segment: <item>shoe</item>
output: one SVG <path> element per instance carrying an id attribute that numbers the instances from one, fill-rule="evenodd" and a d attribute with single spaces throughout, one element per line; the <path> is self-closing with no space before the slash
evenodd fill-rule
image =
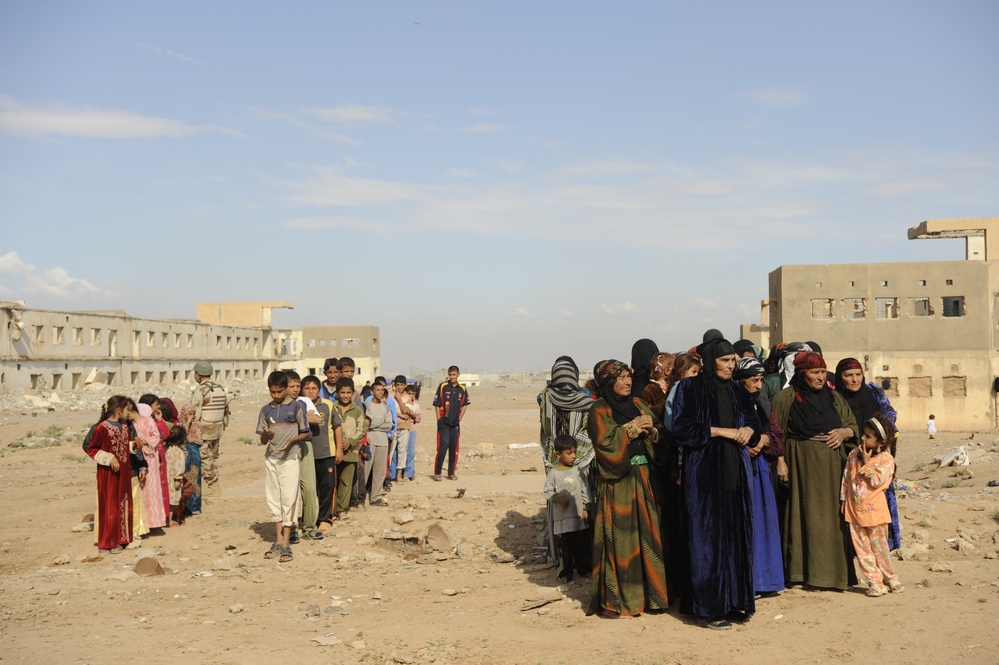
<path id="1" fill-rule="evenodd" d="M 386 482 L 383 486 L 383 492 L 390 492 L 392 488 L 392 483 L 390 482 Z"/>
<path id="2" fill-rule="evenodd" d="M 870 585 L 865 594 L 869 597 L 879 597 L 883 596 L 887 593 L 887 589 L 885 587 L 877 585 Z"/>
<path id="3" fill-rule="evenodd" d="M 300 538 L 299 533 L 297 529 L 293 529 L 290 534 L 289 541 L 290 544 L 299 544 L 301 539 Z"/>
<path id="4" fill-rule="evenodd" d="M 324 536 L 322 532 L 317 529 L 310 528 L 305 530 L 305 536 L 311 540 L 318 541 L 323 540 Z"/>
<path id="5" fill-rule="evenodd" d="M 888 587 L 891 592 L 895 593 L 899 593 L 904 591 L 905 589 L 904 585 L 897 579 L 890 581 Z"/>
<path id="6" fill-rule="evenodd" d="M 698 618 L 698 625 L 714 630 L 726 630 L 731 629 L 732 625 L 730 622 L 725 619 L 716 619 Z"/>
<path id="7" fill-rule="evenodd" d="M 265 559 L 272 559 L 278 557 L 281 553 L 282 549 L 281 546 L 276 543 L 274 543 L 269 550 L 264 553 L 263 555 Z"/>
<path id="8" fill-rule="evenodd" d="M 456 475 L 452 474 L 447 476 L 447 479 L 452 481 L 456 481 L 458 478 Z"/>
<path id="9" fill-rule="evenodd" d="M 291 548 L 287 547 L 282 549 L 278 560 L 280 563 L 284 563 L 289 562 L 293 560 L 293 554 Z"/>
<path id="10" fill-rule="evenodd" d="M 373 506 L 382 507 L 388 507 L 389 503 L 383 498 L 378 499 L 369 503 L 369 505 Z"/>
<path id="11" fill-rule="evenodd" d="M 442 480 L 442 476 L 438 474 L 436 474 L 431 476 L 432 480 L 437 482 L 441 482 Z"/>

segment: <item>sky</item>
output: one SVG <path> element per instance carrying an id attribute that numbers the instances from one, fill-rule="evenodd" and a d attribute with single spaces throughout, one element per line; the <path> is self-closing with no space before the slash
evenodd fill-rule
<path id="1" fill-rule="evenodd" d="M 466 372 L 547 369 L 559 354 L 572 354 L 583 368 L 610 356 L 628 361 L 633 341 L 649 336 L 664 350 L 686 350 L 713 326 L 735 340 L 740 322 L 757 322 L 771 271 L 784 264 L 963 259 L 961 240 L 908 241 L 905 230 L 927 219 L 999 216 L 999 4 L 985 0 L 847 2 L 338 2 L 0 2 L 0 297 L 47 309 L 122 309 L 138 317 L 194 318 L 197 302 L 290 300 L 295 309 L 275 311 L 275 326 L 379 325 L 384 369 L 435 369 L 456 363 Z"/>

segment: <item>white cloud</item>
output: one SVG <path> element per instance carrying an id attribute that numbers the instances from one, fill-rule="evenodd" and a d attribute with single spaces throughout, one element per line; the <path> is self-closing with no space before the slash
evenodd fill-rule
<path id="1" fill-rule="evenodd" d="M 296 203 L 322 207 L 379 205 L 391 203 L 421 201 L 429 198 L 429 186 L 351 176 L 346 174 L 341 166 L 333 165 L 316 169 L 313 175 L 301 181 L 295 181 L 265 176 L 265 180 L 271 184 L 291 190 L 290 200 Z"/>
<path id="2" fill-rule="evenodd" d="M 255 117 L 259 120 L 284 122 L 314 137 L 333 142 L 349 145 L 361 145 L 361 141 L 348 135 L 322 127 L 318 127 L 306 121 L 295 115 L 267 109 L 254 109 Z"/>
<path id="3" fill-rule="evenodd" d="M 303 109 L 302 112 L 328 122 L 344 124 L 371 124 L 392 125 L 397 124 L 399 117 L 405 115 L 403 112 L 388 108 L 376 106 L 348 105 L 330 108 L 311 108 Z"/>
<path id="4" fill-rule="evenodd" d="M 26 294 L 38 294 L 65 300 L 75 300 L 80 298 L 113 297 L 113 293 L 99 288 L 86 280 L 74 277 L 61 267 L 55 267 L 39 273 L 35 266 L 23 261 L 14 250 L 0 256 L 0 276 L 15 286 L 1 285 L 5 293 L 18 292 L 18 285 Z"/>
<path id="5" fill-rule="evenodd" d="M 134 46 L 149 50 L 156 53 L 187 62 L 202 64 L 197 58 L 156 46 L 137 42 L 132 42 Z"/>
<path id="6" fill-rule="evenodd" d="M 692 306 L 697 309 L 706 310 L 715 310 L 719 309 L 719 305 L 712 301 L 704 298 L 695 298 L 692 302 Z"/>
<path id="7" fill-rule="evenodd" d="M 469 133 L 493 133 L 503 131 L 508 128 L 504 125 L 500 124 L 477 123 L 467 127 L 459 129 L 460 132 Z"/>
<path id="8" fill-rule="evenodd" d="M 171 119 L 144 116 L 130 111 L 97 109 L 88 107 L 71 107 L 60 104 L 48 106 L 32 106 L 4 96 L 0 96 L 0 131 L 23 136 L 40 137 L 53 135 L 117 139 L 141 139 L 163 137 L 179 138 L 208 133 L 216 133 L 245 139 L 244 134 L 235 130 L 215 125 L 194 125 Z"/>
<path id="9" fill-rule="evenodd" d="M 604 314 L 609 316 L 623 314 L 630 314 L 635 312 L 639 309 L 634 302 L 626 301 L 626 302 L 616 305 L 601 304 L 601 310 Z"/>
<path id="10" fill-rule="evenodd" d="M 534 319 L 538 317 L 535 314 L 523 307 L 519 307 L 514 310 L 514 315 L 516 318 L 529 319 Z"/>
<path id="11" fill-rule="evenodd" d="M 803 103 L 807 100 L 806 94 L 802 91 L 794 88 L 774 86 L 750 91 L 746 93 L 747 97 L 756 104 L 769 107 L 783 107 L 799 105 Z"/>
<path id="12" fill-rule="evenodd" d="M 343 216 L 331 215 L 327 216 L 305 217 L 294 218 L 284 222 L 283 227 L 291 229 L 297 229 L 305 231 L 338 230 L 359 230 L 384 235 L 390 232 L 386 227 L 370 223 L 362 218 Z"/>

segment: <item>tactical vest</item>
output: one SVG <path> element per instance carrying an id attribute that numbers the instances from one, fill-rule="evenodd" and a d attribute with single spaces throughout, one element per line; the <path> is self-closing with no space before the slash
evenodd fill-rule
<path id="1" fill-rule="evenodd" d="M 226 411 L 227 405 L 227 395 L 225 389 L 220 385 L 207 380 L 204 384 L 209 390 L 203 393 L 204 397 L 201 409 L 201 416 L 200 420 L 203 440 L 219 439 L 227 423 Z"/>

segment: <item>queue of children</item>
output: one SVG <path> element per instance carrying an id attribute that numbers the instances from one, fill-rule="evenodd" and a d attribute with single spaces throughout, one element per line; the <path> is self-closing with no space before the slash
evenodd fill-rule
<path id="1" fill-rule="evenodd" d="M 548 526 L 560 582 L 569 582 L 576 575 L 593 575 L 590 613 L 612 618 L 666 610 L 669 598 L 679 597 L 679 610 L 711 629 L 726 629 L 753 616 L 757 598 L 775 595 L 787 586 L 846 589 L 857 580 L 851 560 L 855 557 L 871 598 L 905 589 L 891 566 L 890 551 L 901 546 L 894 492 L 895 413 L 882 387 L 864 381 L 862 364 L 852 358 L 843 359 L 830 374 L 816 342 L 780 344 L 769 353 L 745 340 L 731 344 L 712 329 L 698 346 L 679 354 L 662 354 L 650 339 L 636 342 L 630 366 L 615 360 L 601 361 L 594 366 L 594 378 L 581 389 L 575 362 L 566 355 L 555 361 L 550 386 L 539 396 L 542 450 L 548 472 L 543 494 L 548 501 Z"/>

